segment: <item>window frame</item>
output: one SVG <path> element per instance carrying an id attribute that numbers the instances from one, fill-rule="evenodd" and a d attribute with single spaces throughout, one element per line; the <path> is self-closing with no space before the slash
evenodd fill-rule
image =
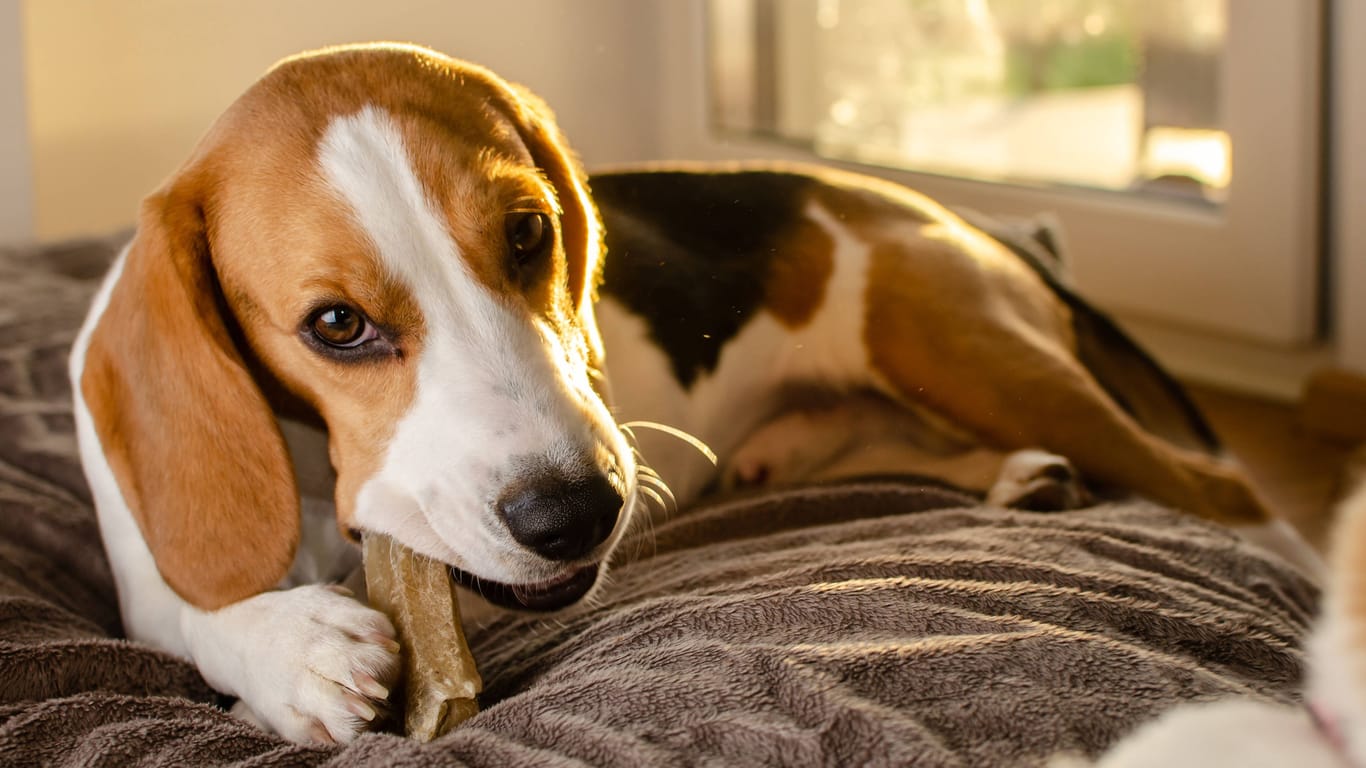
<path id="1" fill-rule="evenodd" d="M 1338 364 L 1366 375 L 1366 217 L 1361 214 L 1366 208 L 1366 128 L 1366 49 L 1358 43 L 1366 33 L 1366 3 L 1361 0 L 1337 0 L 1333 6 L 1334 54 L 1330 80 L 1333 85 L 1333 138 L 1330 154 L 1333 237 L 1329 277 L 1334 290 L 1330 297 L 1334 303 L 1333 320 Z"/>

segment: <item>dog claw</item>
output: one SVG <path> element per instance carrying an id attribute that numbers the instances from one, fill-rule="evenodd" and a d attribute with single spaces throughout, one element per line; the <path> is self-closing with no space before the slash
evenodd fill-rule
<path id="1" fill-rule="evenodd" d="M 348 696 L 346 703 L 346 707 L 348 711 L 365 721 L 370 722 L 374 720 L 378 713 L 376 709 L 366 702 L 360 699 Z"/>
<path id="2" fill-rule="evenodd" d="M 390 653 L 396 654 L 401 650 L 401 645 L 394 637 L 377 632 L 369 632 L 360 636 L 358 639 L 378 646 Z"/>
<path id="3" fill-rule="evenodd" d="M 311 727 L 309 731 L 309 736 L 310 740 L 316 743 L 326 745 L 334 745 L 337 743 L 325 726 L 320 722 L 315 722 Z"/>
<path id="4" fill-rule="evenodd" d="M 364 673 L 354 673 L 353 680 L 355 690 L 373 699 L 380 700 L 386 700 L 390 694 L 389 689 L 379 683 L 376 679 L 369 675 Z"/>

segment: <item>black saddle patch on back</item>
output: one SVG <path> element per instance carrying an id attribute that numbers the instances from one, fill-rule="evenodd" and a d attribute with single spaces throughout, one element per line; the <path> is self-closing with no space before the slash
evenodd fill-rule
<path id="1" fill-rule="evenodd" d="M 816 188 L 830 185 L 814 175 L 772 170 L 663 170 L 601 174 L 589 180 L 604 222 L 607 251 L 601 291 L 646 321 L 651 337 L 670 358 L 675 379 L 690 390 L 699 377 L 716 369 L 722 349 L 761 310 L 775 263 L 789 256 L 785 247 Z M 1071 311 L 1080 360 L 1115 402 L 1151 431 L 1179 446 L 1213 453 L 1219 451 L 1217 437 L 1183 387 L 1106 315 L 1091 306 L 1058 277 L 1056 260 L 1047 243 L 987 227 L 986 231 L 1030 267 Z"/>
<path id="2" fill-rule="evenodd" d="M 779 172 L 755 171 L 708 173 L 663 171 L 596 174 L 589 182 L 603 220 L 607 251 L 601 291 L 646 321 L 652 337 L 669 357 L 676 380 L 689 390 L 700 376 L 716 369 L 722 349 L 761 308 L 769 275 L 783 237 L 799 219 L 810 188 L 820 182 L 805 176 Z"/>

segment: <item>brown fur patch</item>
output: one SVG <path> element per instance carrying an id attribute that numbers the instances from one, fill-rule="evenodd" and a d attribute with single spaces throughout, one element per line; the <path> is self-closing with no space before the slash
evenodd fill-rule
<path id="1" fill-rule="evenodd" d="M 795 330 L 807 324 L 819 308 L 825 295 L 826 287 L 834 268 L 833 238 L 818 225 L 803 217 L 794 224 L 793 228 L 776 247 L 779 255 L 774 260 L 765 286 L 764 305 L 786 328 Z"/>

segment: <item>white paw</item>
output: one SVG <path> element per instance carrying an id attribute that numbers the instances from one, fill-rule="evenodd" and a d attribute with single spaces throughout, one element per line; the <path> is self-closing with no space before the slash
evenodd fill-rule
<path id="1" fill-rule="evenodd" d="M 1090 500 L 1076 472 L 1067 458 L 1038 449 L 1026 449 L 1009 454 L 1002 465 L 998 477 L 987 493 L 986 503 L 997 506 L 1037 511 L 1058 511 L 1081 508 Z"/>
<path id="2" fill-rule="evenodd" d="M 198 613 L 186 636 L 192 636 L 195 660 L 211 685 L 239 696 L 255 719 L 294 742 L 347 743 L 383 719 L 390 691 L 396 683 L 400 672 L 399 649 L 394 628 L 386 616 L 357 602 L 344 588 L 326 585 L 309 585 L 288 590 L 264 593 L 212 613 Z"/>

